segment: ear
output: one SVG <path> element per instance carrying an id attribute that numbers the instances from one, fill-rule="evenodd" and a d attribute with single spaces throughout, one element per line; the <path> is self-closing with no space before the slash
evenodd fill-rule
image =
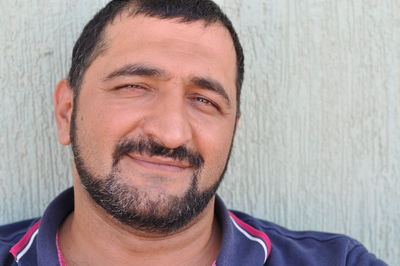
<path id="1" fill-rule="evenodd" d="M 235 126 L 236 125 L 237 126 L 239 124 L 241 116 L 240 115 L 236 116 Z"/>
<path id="2" fill-rule="evenodd" d="M 54 101 L 55 113 L 58 134 L 57 134 L 59 142 L 64 145 L 68 145 L 71 143 L 70 134 L 71 118 L 73 107 L 73 91 L 69 84 L 69 83 L 66 79 L 62 79 L 57 85 L 55 89 L 53 101 Z"/>
<path id="3" fill-rule="evenodd" d="M 235 132 L 237 128 L 240 121 L 241 115 L 242 114 L 238 114 L 235 119 Z"/>

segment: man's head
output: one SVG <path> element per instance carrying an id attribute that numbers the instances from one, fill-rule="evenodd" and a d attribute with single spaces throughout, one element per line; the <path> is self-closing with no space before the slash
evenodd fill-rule
<path id="1" fill-rule="evenodd" d="M 70 85 L 74 90 L 75 96 L 78 96 L 81 85 L 85 72 L 90 65 L 107 47 L 107 41 L 104 35 L 105 30 L 108 25 L 113 22 L 115 18 L 123 13 L 128 14 L 132 17 L 139 14 L 160 19 L 176 19 L 183 23 L 190 23 L 196 21 L 203 21 L 206 25 L 211 24 L 220 23 L 229 31 L 235 48 L 236 56 L 236 65 L 237 69 L 236 78 L 237 108 L 237 115 L 240 116 L 240 99 L 241 91 L 244 75 L 244 57 L 242 48 L 236 32 L 230 20 L 216 4 L 210 0 L 190 0 L 186 1 L 178 0 L 113 0 L 97 13 L 85 27 L 74 47 L 71 66 L 68 77 Z"/>
<path id="2" fill-rule="evenodd" d="M 77 177 L 93 200 L 117 220 L 136 229 L 149 232 L 170 233 L 180 229 L 191 221 L 207 206 L 214 195 L 225 171 L 231 148 L 239 112 L 239 94 L 243 76 L 243 57 L 241 48 L 230 22 L 214 3 L 202 0 L 149 1 L 112 1 L 89 22 L 75 46 L 69 79 L 60 83 L 55 93 L 56 111 L 60 141 L 66 145 L 72 143 Z"/>

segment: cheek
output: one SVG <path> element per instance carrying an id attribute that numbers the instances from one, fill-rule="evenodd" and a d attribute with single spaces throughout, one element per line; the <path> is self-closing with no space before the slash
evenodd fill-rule
<path id="1" fill-rule="evenodd" d="M 81 153 L 87 167 L 100 175 L 108 174 L 112 166 L 112 156 L 116 145 L 120 139 L 129 134 L 138 122 L 140 114 L 139 112 L 129 109 L 127 105 L 113 104 L 109 102 L 95 101 L 95 99 L 88 104 L 80 102 L 76 118 L 77 134 L 77 138 Z"/>
<path id="2" fill-rule="evenodd" d="M 84 110 L 78 110 L 76 118 L 76 139 L 79 149 L 81 158 L 83 159 L 85 166 L 90 172 L 95 173 L 102 176 L 109 172 L 110 169 L 107 163 L 106 150 L 109 149 L 108 141 L 105 139 L 105 135 L 106 131 L 102 128 L 102 122 L 93 115 L 89 113 Z"/>
<path id="3" fill-rule="evenodd" d="M 201 131 L 197 131 L 198 148 L 199 152 L 204 156 L 205 163 L 199 186 L 201 190 L 209 187 L 215 183 L 220 177 L 225 167 L 228 157 L 229 153 L 232 143 L 233 134 L 234 130 L 234 123 L 216 123 L 215 127 L 210 125 Z"/>

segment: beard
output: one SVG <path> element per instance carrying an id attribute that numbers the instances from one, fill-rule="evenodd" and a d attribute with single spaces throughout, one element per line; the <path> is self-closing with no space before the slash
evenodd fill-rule
<path id="1" fill-rule="evenodd" d="M 78 142 L 75 121 L 76 114 L 74 109 L 72 116 L 71 128 L 70 132 L 75 165 L 82 184 L 95 203 L 100 206 L 111 216 L 123 224 L 140 231 L 157 234 L 166 235 L 173 233 L 186 226 L 204 210 L 215 194 L 225 174 L 230 154 L 229 150 L 225 166 L 218 180 L 207 189 L 199 190 L 198 181 L 204 165 L 204 160 L 199 153 L 187 147 L 183 146 L 173 149 L 166 148 L 149 138 L 142 137 L 121 139 L 114 148 L 112 166 L 111 171 L 104 176 L 97 175 L 89 170 L 82 155 Z M 119 164 L 121 157 L 130 153 L 136 153 L 149 156 L 160 156 L 188 162 L 190 166 L 194 169 L 189 186 L 182 196 L 169 195 L 164 193 L 160 193 L 154 196 L 126 182 L 120 174 L 121 170 Z"/>

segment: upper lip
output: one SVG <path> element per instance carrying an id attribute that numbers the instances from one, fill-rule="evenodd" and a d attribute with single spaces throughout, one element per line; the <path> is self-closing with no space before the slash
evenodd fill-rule
<path id="1" fill-rule="evenodd" d="M 137 154 L 128 154 L 128 156 L 134 159 L 144 161 L 148 163 L 163 165 L 168 166 L 183 168 L 188 168 L 192 166 L 186 161 L 184 160 L 178 160 L 166 157 L 152 156 L 148 156 Z"/>

